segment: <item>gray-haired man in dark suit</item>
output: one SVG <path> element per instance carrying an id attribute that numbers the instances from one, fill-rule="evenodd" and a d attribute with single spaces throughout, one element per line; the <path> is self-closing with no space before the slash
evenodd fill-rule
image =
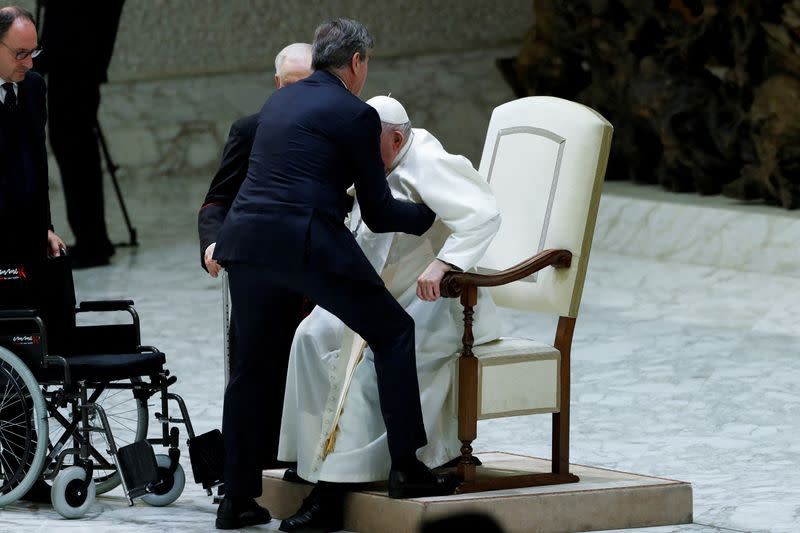
<path id="1" fill-rule="evenodd" d="M 389 190 L 380 153 L 380 120 L 376 111 L 358 98 L 368 75 L 368 52 L 374 41 L 363 24 L 347 19 L 337 19 L 318 26 L 313 45 L 313 75 L 273 94 L 262 107 L 246 178 L 220 232 L 213 258 L 228 269 L 238 338 L 236 348 L 237 364 L 226 391 L 223 419 L 226 500 L 218 511 L 217 527 L 238 527 L 259 522 L 253 498 L 261 494 L 261 472 L 254 460 L 261 435 L 249 421 L 248 411 L 263 401 L 263 390 L 274 386 L 279 377 L 272 369 L 277 353 L 263 354 L 275 334 L 272 325 L 280 322 L 287 295 L 301 293 L 332 313 L 368 342 L 374 353 L 380 401 L 392 463 L 390 495 L 418 496 L 440 494 L 452 489 L 451 479 L 433 474 L 416 457 L 416 450 L 426 444 L 415 364 L 414 322 L 387 290 L 344 223 L 348 187 L 355 185 L 364 221 L 373 231 L 423 234 L 436 218 L 427 206 L 394 199 Z M 312 528 L 341 529 L 343 487 L 321 482 L 297 514 L 280 524 L 283 532 Z"/>

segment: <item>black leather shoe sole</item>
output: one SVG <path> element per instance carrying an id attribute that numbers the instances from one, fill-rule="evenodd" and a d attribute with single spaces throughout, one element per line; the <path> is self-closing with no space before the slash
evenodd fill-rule
<path id="1" fill-rule="evenodd" d="M 242 528 L 257 525 L 266 524 L 270 522 L 271 516 L 263 517 L 251 516 L 253 517 L 241 518 L 237 517 L 227 518 L 217 518 L 215 523 L 216 529 L 229 530 Z"/>
<path id="2" fill-rule="evenodd" d="M 301 532 L 305 533 L 316 532 L 331 532 L 340 531 L 343 526 L 343 519 L 339 516 L 324 512 L 318 499 L 315 499 L 310 501 L 306 500 L 296 514 L 283 520 L 279 526 L 279 530 L 289 533 L 294 532 Z"/>
<path id="3" fill-rule="evenodd" d="M 308 526 L 284 527 L 283 522 L 278 530 L 288 533 L 332 533 L 340 531 L 343 529 L 343 525 L 335 526 L 313 526 L 315 525 Z"/>

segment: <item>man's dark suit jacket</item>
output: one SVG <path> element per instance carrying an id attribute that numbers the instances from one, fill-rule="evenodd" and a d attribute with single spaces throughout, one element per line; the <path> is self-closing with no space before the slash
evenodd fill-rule
<path id="1" fill-rule="evenodd" d="M 380 120 L 376 111 L 347 90 L 341 80 L 326 71 L 317 71 L 309 77 L 274 93 L 262 107 L 246 179 L 221 229 L 213 258 L 221 262 L 244 262 L 260 264 L 269 269 L 286 272 L 295 270 L 328 272 L 349 278 L 377 284 L 383 283 L 344 224 L 347 188 L 355 183 L 364 222 L 375 232 L 398 231 L 420 235 L 430 227 L 435 215 L 425 205 L 395 200 L 389 191 L 380 154 Z"/>
<path id="2" fill-rule="evenodd" d="M 0 105 L 0 261 L 17 261 L 44 260 L 47 256 L 47 233 L 51 226 L 48 179 L 47 155 L 45 141 L 45 127 L 47 115 L 45 82 L 39 74 L 30 70 L 18 85 L 18 107 L 14 113 L 8 112 L 4 105 Z"/>
<path id="3" fill-rule="evenodd" d="M 217 242 L 219 231 L 228 212 L 246 176 L 251 149 L 253 144 L 258 123 L 258 114 L 253 114 L 237 120 L 231 127 L 223 152 L 221 164 L 213 179 L 203 204 L 198 214 L 198 226 L 200 245 L 201 267 L 206 268 L 204 258 L 205 250 L 213 243 Z"/>
<path id="4" fill-rule="evenodd" d="M 220 229 L 246 176 L 251 152 L 258 124 L 259 113 L 255 113 L 235 121 L 230 129 L 227 141 L 224 147 L 220 166 L 212 181 L 202 206 L 198 214 L 198 228 L 200 244 L 200 257 L 201 265 L 205 270 L 205 250 L 212 244 L 217 242 Z M 348 195 L 346 210 L 352 209 L 353 197 Z"/>

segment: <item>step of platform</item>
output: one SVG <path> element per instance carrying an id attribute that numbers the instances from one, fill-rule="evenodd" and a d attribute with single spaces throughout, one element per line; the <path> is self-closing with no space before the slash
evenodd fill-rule
<path id="1" fill-rule="evenodd" d="M 477 512 L 487 514 L 494 518 L 506 532 L 546 533 L 588 531 L 682 524 L 692 522 L 692 489 L 690 483 L 581 465 L 571 465 L 571 472 L 579 476 L 580 481 L 576 483 L 447 496 L 399 500 L 390 499 L 385 491 L 369 490 L 350 494 L 345 509 L 345 530 L 360 533 L 406 533 L 419 531 L 419 526 L 426 521 L 465 512 Z M 281 479 L 282 469 L 264 472 L 261 504 L 266 505 L 275 518 L 284 518 L 294 513 L 310 490 L 309 486 L 286 482 Z M 535 473 L 550 471 L 550 461 L 538 458 L 494 452 L 478 454 L 484 465 L 479 471 L 481 476 L 492 477 L 508 475 L 510 470 Z"/>
<path id="2" fill-rule="evenodd" d="M 782 276 L 800 278 L 800 264 L 797 260 L 796 244 L 800 236 L 800 210 L 789 211 L 776 207 L 745 202 L 721 196 L 702 196 L 695 194 L 678 194 L 665 191 L 656 186 L 646 186 L 623 182 L 605 182 L 593 242 L 593 253 L 599 251 L 669 263 L 679 263 Z"/>

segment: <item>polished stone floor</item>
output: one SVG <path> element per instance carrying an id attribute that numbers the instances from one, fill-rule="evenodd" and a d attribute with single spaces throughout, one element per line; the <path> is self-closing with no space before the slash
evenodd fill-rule
<path id="1" fill-rule="evenodd" d="M 694 524 L 640 530 L 647 533 L 757 531 L 800 532 L 800 395 L 796 392 L 800 376 L 799 280 L 791 259 L 800 235 L 798 216 L 780 211 L 753 210 L 777 236 L 772 244 L 762 239 L 761 222 L 749 222 L 746 206 L 728 211 L 724 201 L 694 197 L 661 202 L 663 192 L 611 184 L 604 195 L 573 350 L 573 376 L 571 460 L 575 463 L 689 481 L 694 487 Z M 135 300 L 142 319 L 143 342 L 157 346 L 167 353 L 169 367 L 179 380 L 173 389 L 185 398 L 198 433 L 220 426 L 223 388 L 221 298 L 220 283 L 200 269 L 195 216 L 207 186 L 203 179 L 154 179 L 123 183 L 131 215 L 141 243 L 138 248 L 119 248 L 111 266 L 75 272 L 79 299 L 127 297 Z M 215 507 L 189 476 L 183 497 L 167 508 L 127 507 L 118 489 L 98 499 L 88 518 L 66 522 L 49 507 L 19 502 L 0 511 L 0 531 L 212 531 Z M 477 451 L 499 450 L 543 457 L 550 453 L 547 415 L 480 422 Z M 554 326 L 551 318 L 508 312 L 508 331 L 549 340 Z M 711 210 L 722 210 L 739 229 L 719 240 L 705 228 L 702 221 L 719 219 Z M 109 197 L 108 212 L 115 241 L 128 239 L 115 200 Z M 59 190 L 52 190 L 56 228 L 66 227 Z M 777 251 L 753 250 L 753 242 L 776 247 Z M 735 261 L 739 250 L 760 260 Z M 277 530 L 277 520 L 259 530 Z M 698 253 L 681 254 L 690 244 Z M 777 267 L 767 259 L 778 256 L 781 261 Z"/>

